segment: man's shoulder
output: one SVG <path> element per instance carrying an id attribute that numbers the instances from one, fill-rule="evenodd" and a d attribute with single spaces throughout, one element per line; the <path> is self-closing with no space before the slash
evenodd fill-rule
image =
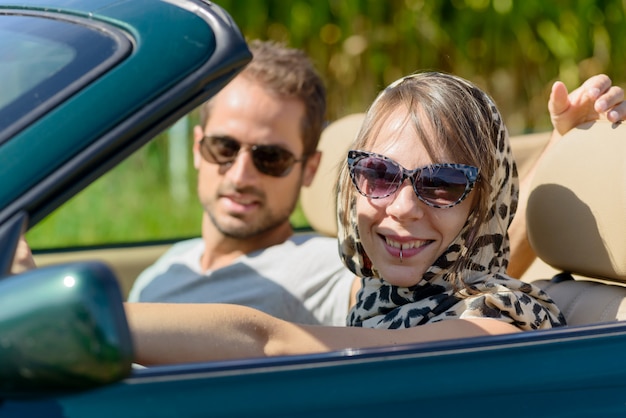
<path id="1" fill-rule="evenodd" d="M 201 253 L 203 251 L 204 245 L 202 238 L 194 238 L 185 240 L 174 243 L 153 265 L 165 262 L 169 262 L 173 259 L 180 258 L 185 258 L 190 255 L 193 255 L 199 252 Z"/>
<path id="2" fill-rule="evenodd" d="M 140 273 L 131 289 L 128 300 L 131 301 L 138 301 L 140 292 L 152 282 L 156 277 L 170 275 L 174 274 L 180 276 L 184 271 L 188 275 L 195 275 L 199 268 L 199 254 L 203 252 L 204 244 L 202 238 L 193 238 L 175 243 L 157 260 Z M 173 264 L 180 267 L 177 271 L 172 271 Z"/>
<path id="3" fill-rule="evenodd" d="M 279 246 L 275 246 L 274 250 L 287 251 L 292 253 L 315 254 L 324 254 L 338 259 L 338 242 L 336 238 L 325 236 L 313 232 L 299 233 L 294 234 L 287 240 Z"/>
<path id="4" fill-rule="evenodd" d="M 339 255 L 337 239 L 324 236 L 314 233 L 302 233 L 298 232 L 283 242 L 247 255 L 245 263 L 253 265 L 260 269 L 271 268 L 290 271 L 306 271 L 309 277 L 316 271 L 320 274 L 328 274 L 344 268 Z"/>
<path id="5" fill-rule="evenodd" d="M 173 252 L 180 252 L 187 251 L 191 249 L 196 248 L 203 245 L 203 241 L 201 237 L 192 238 L 174 243 L 166 253 Z"/>

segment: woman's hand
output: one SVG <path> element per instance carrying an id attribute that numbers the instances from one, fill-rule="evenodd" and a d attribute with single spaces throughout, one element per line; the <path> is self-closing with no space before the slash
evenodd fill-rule
<path id="1" fill-rule="evenodd" d="M 626 119 L 626 103 L 624 99 L 624 91 L 621 87 L 613 86 L 610 78 L 606 75 L 600 74 L 589 78 L 579 87 L 568 94 L 566 86 L 560 81 L 555 82 L 552 88 L 548 106 L 553 126 L 558 133 L 562 135 L 580 124 L 600 119 L 606 119 L 614 123 Z"/>

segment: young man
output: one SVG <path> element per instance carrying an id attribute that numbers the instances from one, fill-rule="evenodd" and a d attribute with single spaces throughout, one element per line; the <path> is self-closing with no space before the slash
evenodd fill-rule
<path id="1" fill-rule="evenodd" d="M 195 127 L 194 160 L 198 173 L 198 193 L 203 209 L 202 238 L 179 243 L 139 276 L 129 296 L 130 302 L 233 303 L 253 307 L 285 320 L 309 324 L 343 325 L 359 282 L 340 262 L 336 240 L 312 235 L 294 235 L 288 219 L 298 199 L 300 187 L 310 185 L 321 156 L 316 150 L 325 117 L 325 90 L 322 82 L 304 52 L 254 40 L 250 45 L 254 57 L 250 65 L 201 109 L 201 126 Z M 595 76 L 570 95 L 561 84 L 550 103 L 550 111 L 557 130 L 562 132 L 612 109 L 616 114 L 607 113 L 611 119 L 623 119 L 626 115 L 622 89 L 613 86 L 607 76 Z M 518 257 L 526 262 L 535 255 L 526 246 L 525 223 L 510 232 L 513 249 L 511 264 Z"/>
<path id="2" fill-rule="evenodd" d="M 253 41 L 250 46 L 254 59 L 240 74 L 201 109 L 201 126 L 194 127 L 194 162 L 198 172 L 198 195 L 203 208 L 202 238 L 178 243 L 159 260 L 140 275 L 129 295 L 129 301 L 156 302 L 215 302 L 243 304 L 290 321 L 311 324 L 345 325 L 354 277 L 339 261 L 336 239 L 307 235 L 294 235 L 289 218 L 298 200 L 300 187 L 310 185 L 322 155 L 316 149 L 325 119 L 326 99 L 324 84 L 309 59 L 302 51 L 286 48 L 272 43 Z"/>

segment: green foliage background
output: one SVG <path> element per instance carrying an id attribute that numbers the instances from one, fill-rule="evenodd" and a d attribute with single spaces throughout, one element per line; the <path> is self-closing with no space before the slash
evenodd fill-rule
<path id="1" fill-rule="evenodd" d="M 623 84 L 626 74 L 626 2 L 622 0 L 576 0 L 570 1 L 514 0 L 332 0 L 328 1 L 282 0 L 253 1 L 221 0 L 219 4 L 231 13 L 248 38 L 275 39 L 305 50 L 310 54 L 327 82 L 329 93 L 329 119 L 364 109 L 381 88 L 402 75 L 419 70 L 431 69 L 452 72 L 476 82 L 492 94 L 506 117 L 512 134 L 549 128 L 546 104 L 552 82 L 560 79 L 573 89 L 592 74 L 607 73 L 618 83 Z"/>
<path id="2" fill-rule="evenodd" d="M 626 0 L 389 0 L 221 0 L 216 2 L 230 13 L 248 39 L 272 39 L 308 51 L 327 84 L 329 95 L 329 121 L 350 113 L 364 111 L 380 89 L 400 76 L 419 70 L 437 70 L 455 73 L 476 82 L 491 94 L 501 109 L 512 134 L 549 130 L 550 126 L 546 105 L 552 83 L 562 79 L 571 90 L 593 74 L 607 73 L 617 85 L 626 86 Z M 176 186 L 185 192 L 172 194 L 174 178 L 168 170 L 171 141 L 185 141 L 190 161 L 191 131 L 188 138 L 171 138 L 166 132 L 104 178 L 98 181 L 29 233 L 28 238 L 34 247 L 67 246 L 131 240 L 165 239 L 199 234 L 201 209 L 195 197 L 195 172 L 190 164 L 184 167 L 187 183 Z M 297 212 L 292 220 L 299 226 L 307 222 Z"/>

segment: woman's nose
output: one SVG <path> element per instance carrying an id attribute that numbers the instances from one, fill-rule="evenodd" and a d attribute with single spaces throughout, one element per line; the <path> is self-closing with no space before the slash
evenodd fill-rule
<path id="1" fill-rule="evenodd" d="M 387 208 L 387 212 L 389 215 L 399 219 L 419 219 L 423 217 L 425 212 L 425 205 L 417 196 L 414 190 L 411 182 L 407 179 L 402 184 L 393 196 L 393 200 Z"/>

